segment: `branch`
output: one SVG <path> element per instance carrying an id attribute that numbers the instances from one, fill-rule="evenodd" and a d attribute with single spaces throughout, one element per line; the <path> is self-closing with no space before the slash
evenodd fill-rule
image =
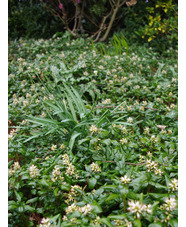
<path id="1" fill-rule="evenodd" d="M 111 10 L 108 15 L 107 13 L 107 16 L 104 16 L 101 23 L 100 28 L 97 35 L 96 39 L 93 41 L 96 42 L 99 38 L 100 36 L 102 31 L 106 29 L 105 26 L 105 22 L 106 20 L 110 15 L 112 12 L 112 8 Z"/>
<path id="2" fill-rule="evenodd" d="M 126 3 L 126 0 L 125 0 L 118 6 L 120 7 Z"/>
<path id="3" fill-rule="evenodd" d="M 148 164 L 146 162 L 144 163 L 135 163 L 125 162 L 125 164 L 130 165 L 136 165 L 137 166 L 144 165 Z M 116 163 L 116 161 L 101 161 L 104 163 L 105 162 Z M 158 163 L 159 165 L 168 166 L 168 165 L 160 163 Z"/>
<path id="4" fill-rule="evenodd" d="M 78 21 L 77 31 L 79 29 L 82 24 L 81 23 L 84 10 L 85 2 L 85 0 L 83 0 L 83 4 L 81 9 L 81 13 L 79 17 L 79 23 Z"/>
<path id="5" fill-rule="evenodd" d="M 108 26 L 106 31 L 104 35 L 100 40 L 100 42 L 105 41 L 111 29 L 117 13 L 119 9 L 120 5 L 120 0 L 118 0 L 116 4 L 115 3 L 115 8 L 112 8 L 113 12 L 113 13 Z"/>
<path id="6" fill-rule="evenodd" d="M 112 8 L 114 8 L 114 6 L 111 0 L 109 0 L 109 2 Z"/>
<path id="7" fill-rule="evenodd" d="M 51 12 L 52 15 L 56 16 L 62 21 L 65 26 L 65 27 L 74 37 L 78 37 L 78 35 L 73 31 L 69 28 L 69 19 L 67 19 L 67 15 L 64 9 L 64 6 L 63 8 L 63 12 L 62 10 L 63 15 L 62 16 L 55 10 L 54 10 L 48 6 L 42 1 L 44 0 L 41 0 L 42 3 L 46 9 L 50 12 Z M 71 19 L 72 21 L 72 18 Z"/>

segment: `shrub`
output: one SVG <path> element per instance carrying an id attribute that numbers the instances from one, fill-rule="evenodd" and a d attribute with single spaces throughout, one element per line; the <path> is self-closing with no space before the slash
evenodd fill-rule
<path id="1" fill-rule="evenodd" d="M 55 33 L 59 31 L 64 31 L 64 29 L 60 22 L 59 23 L 59 18 L 51 16 L 48 12 L 47 13 L 43 6 L 40 2 L 39 0 L 23 0 L 19 1 L 9 0 L 8 5 L 8 29 L 9 39 L 11 40 L 16 39 L 21 37 L 30 38 L 48 38 Z"/>
<path id="2" fill-rule="evenodd" d="M 136 6 L 125 12 L 124 23 L 126 27 L 123 31 L 126 36 L 130 42 L 137 42 L 141 44 L 145 42 L 145 43 L 149 43 L 150 46 L 154 47 L 161 52 L 168 49 L 170 46 L 177 49 L 178 41 L 178 6 L 177 1 L 156 1 L 140 2 Z"/>

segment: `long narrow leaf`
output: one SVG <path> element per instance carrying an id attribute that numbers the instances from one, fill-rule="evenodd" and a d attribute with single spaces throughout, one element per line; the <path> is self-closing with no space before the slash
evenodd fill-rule
<path id="1" fill-rule="evenodd" d="M 71 112 L 72 115 L 75 122 L 76 121 L 77 123 L 77 119 L 75 110 L 71 100 L 72 99 L 67 96 L 69 95 L 66 95 L 66 97 L 68 101 L 68 102 Z"/>
<path id="2" fill-rule="evenodd" d="M 81 98 L 78 92 L 72 87 L 71 88 L 76 96 L 79 104 L 80 104 L 81 108 L 82 108 L 82 112 L 86 113 L 87 111 Z"/>
<path id="3" fill-rule="evenodd" d="M 78 136 L 82 134 L 83 133 L 77 132 L 76 131 L 72 134 L 69 144 L 69 146 L 70 149 L 71 151 L 74 145 L 75 140 Z"/>
<path id="4" fill-rule="evenodd" d="M 65 87 L 66 91 L 70 97 L 71 97 L 77 108 L 79 113 L 79 115 L 83 112 L 80 105 L 79 104 L 78 100 L 77 99 L 69 87 L 64 83 L 63 83 Z"/>

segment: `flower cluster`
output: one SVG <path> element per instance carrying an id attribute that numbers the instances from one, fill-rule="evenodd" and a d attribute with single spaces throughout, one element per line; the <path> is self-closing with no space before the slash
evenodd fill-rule
<path id="1" fill-rule="evenodd" d="M 93 162 L 90 166 L 91 167 L 91 171 L 96 172 L 101 172 L 101 169 L 98 164 L 97 164 Z"/>
<path id="2" fill-rule="evenodd" d="M 161 176 L 163 172 L 161 171 L 162 170 L 157 167 L 158 166 L 158 162 L 157 164 L 156 162 L 151 160 L 152 159 L 146 159 L 146 165 L 145 165 L 147 169 L 148 172 L 154 171 L 155 175 L 160 175 Z"/>
<path id="3" fill-rule="evenodd" d="M 89 130 L 91 133 L 92 134 L 96 133 L 97 131 L 98 133 L 98 129 L 95 125 L 91 125 L 89 129 Z"/>
<path id="4" fill-rule="evenodd" d="M 9 170 L 9 174 L 12 175 L 19 169 L 20 169 L 20 165 L 19 162 L 14 162 L 13 167 Z"/>
<path id="5" fill-rule="evenodd" d="M 128 142 L 126 138 L 122 138 L 120 141 L 122 145 L 125 144 L 129 143 Z"/>
<path id="6" fill-rule="evenodd" d="M 50 223 L 50 219 L 48 218 L 42 218 L 41 223 L 39 226 L 40 227 L 56 227 Z"/>
<path id="7" fill-rule="evenodd" d="M 125 176 L 120 178 L 121 182 L 125 184 L 129 183 L 131 180 L 131 179 L 127 177 L 127 175 L 125 175 Z"/>
<path id="8" fill-rule="evenodd" d="M 84 215 L 86 215 L 91 212 L 92 208 L 90 204 L 88 204 L 82 207 L 80 207 L 79 211 Z"/>
<path id="9" fill-rule="evenodd" d="M 16 135 L 17 131 L 18 130 L 12 129 L 14 130 L 11 130 L 10 134 L 8 136 L 8 140 L 12 140 L 15 135 Z"/>
<path id="10" fill-rule="evenodd" d="M 52 145 L 51 148 L 52 151 L 55 151 L 57 149 L 57 145 Z"/>
<path id="11" fill-rule="evenodd" d="M 67 207 L 66 210 L 66 214 L 73 213 L 71 212 L 78 211 L 80 212 L 84 215 L 86 215 L 91 212 L 92 208 L 90 204 L 88 204 L 82 207 L 78 207 L 74 202 L 73 204 Z"/>
<path id="12" fill-rule="evenodd" d="M 154 143 L 156 143 L 158 141 L 156 137 L 154 136 L 156 135 L 151 135 L 150 141 Z"/>
<path id="13" fill-rule="evenodd" d="M 102 102 L 103 105 L 110 104 L 111 103 L 111 99 L 107 99 L 103 101 Z"/>
<path id="14" fill-rule="evenodd" d="M 117 126 L 118 129 L 119 128 L 122 132 L 123 134 L 127 134 L 127 130 L 126 127 L 120 124 Z M 116 127 L 116 126 L 116 124 L 112 124 L 113 127 Z M 121 143 L 121 140 L 120 141 Z"/>
<path id="15" fill-rule="evenodd" d="M 75 203 L 76 202 L 76 198 L 78 195 L 78 191 L 75 189 L 78 189 L 82 191 L 83 190 L 81 186 L 77 185 L 73 185 L 75 186 L 71 186 L 71 188 L 69 192 L 70 193 L 64 193 L 64 196 L 68 198 L 65 200 L 65 203 L 69 204 L 71 202 Z"/>
<path id="16" fill-rule="evenodd" d="M 29 173 L 31 178 L 37 177 L 39 175 L 39 171 L 37 167 L 33 164 L 29 167 Z"/>
<path id="17" fill-rule="evenodd" d="M 75 166 L 72 164 L 70 162 L 66 170 L 66 175 L 69 175 L 67 176 L 71 175 L 75 175 L 76 174 L 75 170 Z M 78 178 L 78 175 L 76 175 L 76 178 Z"/>
<path id="18" fill-rule="evenodd" d="M 78 210 L 78 205 L 77 207 L 75 203 L 73 203 L 73 204 L 67 207 L 65 211 L 66 211 L 66 214 L 72 213 L 73 212 L 77 210 Z"/>
<path id="19" fill-rule="evenodd" d="M 132 227 L 132 222 L 129 222 L 125 217 L 124 221 L 125 219 L 125 223 L 126 227 Z"/>
<path id="20" fill-rule="evenodd" d="M 132 222 L 129 222 L 125 217 L 124 221 L 125 219 L 125 222 L 121 220 L 114 220 L 114 225 L 117 226 L 121 226 L 132 227 Z"/>
<path id="21" fill-rule="evenodd" d="M 160 205 L 160 210 L 165 210 L 169 212 L 175 210 L 177 206 L 177 202 L 175 198 L 171 197 L 172 198 L 167 198 L 164 200 L 165 202 L 161 207 Z"/>
<path id="22" fill-rule="evenodd" d="M 93 219 L 93 224 L 96 226 L 101 226 L 99 225 L 100 223 L 100 217 L 98 215 L 94 221 Z"/>
<path id="23" fill-rule="evenodd" d="M 173 191 L 177 191 L 178 189 L 178 181 L 175 177 L 172 181 L 171 179 L 171 183 L 168 184 L 170 189 Z"/>
<path id="24" fill-rule="evenodd" d="M 128 118 L 127 119 L 128 124 L 129 123 L 133 123 L 133 119 L 134 118 L 130 117 Z"/>
<path id="25" fill-rule="evenodd" d="M 59 167 L 55 166 L 52 172 L 52 175 L 51 180 L 54 182 L 56 182 L 58 179 L 62 181 L 64 180 L 64 177 L 61 176 L 61 172 Z"/>
<path id="26" fill-rule="evenodd" d="M 66 147 L 63 143 L 60 145 L 60 149 L 63 149 L 63 151 Z"/>
<path id="27" fill-rule="evenodd" d="M 66 174 L 67 176 L 72 175 L 70 176 L 75 175 L 76 180 L 78 177 L 79 177 L 76 171 L 75 167 L 70 161 L 68 154 L 63 154 L 65 155 L 62 155 L 63 164 L 66 165 L 67 165 Z"/>
<path id="28" fill-rule="evenodd" d="M 167 211 L 173 211 L 177 206 L 177 202 L 175 198 L 167 198 L 166 197 L 165 202 L 163 205 Z"/>
<path id="29" fill-rule="evenodd" d="M 149 132 L 149 127 L 146 127 L 144 130 L 144 134 L 147 134 L 148 136 Z"/>
<path id="30" fill-rule="evenodd" d="M 143 212 L 146 212 L 150 214 L 152 213 L 152 209 L 150 209 L 152 205 L 151 204 L 147 205 L 145 204 L 141 204 L 139 201 L 135 202 L 132 200 L 128 202 L 128 203 L 129 206 L 128 211 L 132 213 L 136 213 L 138 219 L 139 217 L 140 219 L 140 215 L 141 216 Z"/>
<path id="31" fill-rule="evenodd" d="M 62 160 L 64 165 L 69 165 L 70 164 L 70 160 L 68 154 L 64 154 L 63 156 L 62 154 Z"/>
<path id="32" fill-rule="evenodd" d="M 124 225 L 124 221 L 120 220 L 114 220 L 114 225 L 117 226 L 123 226 Z"/>

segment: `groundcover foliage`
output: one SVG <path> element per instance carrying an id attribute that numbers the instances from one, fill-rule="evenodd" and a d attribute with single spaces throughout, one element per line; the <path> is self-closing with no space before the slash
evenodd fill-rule
<path id="1" fill-rule="evenodd" d="M 177 146 L 177 50 L 169 49 L 160 56 L 151 49 L 133 46 L 129 47 L 118 38 L 113 38 L 107 46 L 99 43 L 94 45 L 89 39 L 81 39 L 72 40 L 67 32 L 63 37 L 54 37 L 48 40 L 19 40 L 11 43 L 9 47 L 9 191 L 9 226 L 147 226 L 151 227 L 168 226 L 177 226 L 178 155 Z"/>

